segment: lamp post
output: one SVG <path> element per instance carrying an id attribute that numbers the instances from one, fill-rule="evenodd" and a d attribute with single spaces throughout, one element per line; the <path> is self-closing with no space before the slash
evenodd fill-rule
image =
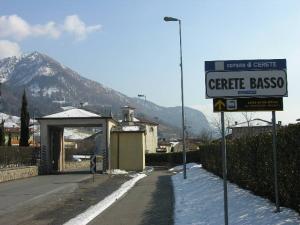
<path id="1" fill-rule="evenodd" d="M 143 98 L 144 98 L 144 99 L 146 103 L 146 95 L 142 94 L 138 94 L 138 97 Z"/>
<path id="2" fill-rule="evenodd" d="M 164 17 L 164 21 L 169 22 L 179 21 L 179 29 L 180 47 L 180 60 L 181 78 L 181 92 L 182 110 L 182 131 L 183 149 L 183 174 L 185 180 L 186 178 L 186 157 L 185 138 L 185 123 L 184 104 L 184 100 L 183 81 L 183 74 L 182 55 L 182 46 L 181 27 L 181 20 L 176 18 L 170 17 Z"/>

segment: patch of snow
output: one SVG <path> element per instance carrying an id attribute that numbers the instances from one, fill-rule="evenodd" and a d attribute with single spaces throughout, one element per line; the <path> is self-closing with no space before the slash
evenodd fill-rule
<path id="1" fill-rule="evenodd" d="M 50 88 L 45 88 L 41 91 L 43 91 L 43 95 L 42 93 L 43 96 L 47 96 L 51 97 L 52 95 L 52 93 L 56 93 L 60 91 L 59 90 L 57 87 L 48 87 Z"/>
<path id="2" fill-rule="evenodd" d="M 199 166 L 197 168 L 194 163 L 191 165 L 187 164 L 189 168 L 187 171 L 187 179 L 183 179 L 182 172 L 178 173 L 172 177 L 175 199 L 174 219 L 175 225 L 217 225 L 224 224 L 223 185 L 223 180 L 216 176 L 206 171 Z M 281 207 L 281 213 L 274 213 L 275 205 L 268 200 L 252 194 L 248 191 L 244 190 L 233 184 L 228 183 L 229 221 L 230 225 L 299 225 L 300 223 L 300 215 L 296 212 L 290 209 Z"/>
<path id="3" fill-rule="evenodd" d="M 121 187 L 117 190 L 95 205 L 94 205 L 90 207 L 84 212 L 80 214 L 74 218 L 65 223 L 64 225 L 85 225 L 87 224 L 106 209 L 120 198 L 132 188 L 138 181 L 146 176 L 145 174 L 138 174 L 138 175 L 121 185 Z"/>
<path id="4" fill-rule="evenodd" d="M 16 63 L 18 62 L 18 58 L 14 57 L 10 57 L 10 58 L 2 60 L 0 60 L 0 82 L 3 83 L 9 80 L 9 76 L 13 71 L 15 68 Z"/>
<path id="5" fill-rule="evenodd" d="M 170 143 L 172 146 L 173 147 L 180 143 L 181 142 L 176 142 L 172 141 L 174 142 L 171 141 Z"/>
<path id="6" fill-rule="evenodd" d="M 43 66 L 38 69 L 38 73 L 43 76 L 53 76 L 55 74 L 55 70 L 54 72 L 49 66 Z"/>
<path id="7" fill-rule="evenodd" d="M 111 169 L 113 170 L 109 170 L 108 173 L 111 174 L 116 174 L 114 175 L 123 174 L 128 174 L 128 172 L 124 170 L 116 169 Z"/>
<path id="8" fill-rule="evenodd" d="M 83 132 L 76 129 L 69 128 L 65 128 L 64 131 L 64 139 L 69 140 L 82 140 L 91 136 L 92 134 L 93 136 L 93 133 L 87 132 Z"/>
<path id="9" fill-rule="evenodd" d="M 55 103 L 60 104 L 64 104 L 67 102 L 64 100 L 54 100 L 51 102 Z M 73 106 L 72 108 L 74 108 Z M 62 108 L 62 107 L 61 106 L 61 108 Z M 70 109 L 70 108 L 69 107 L 69 109 Z"/>
<path id="10" fill-rule="evenodd" d="M 139 122 L 140 120 L 134 117 L 133 118 L 133 122 Z"/>
<path id="11" fill-rule="evenodd" d="M 10 123 L 20 124 L 20 117 L 9 115 L 4 113 L 0 113 L 0 123 L 3 119 L 5 122 L 12 122 Z"/>
<path id="12" fill-rule="evenodd" d="M 29 86 L 29 89 L 34 97 L 38 97 L 40 93 L 41 90 L 38 84 L 33 84 Z"/>
<path id="13" fill-rule="evenodd" d="M 140 129 L 140 127 L 138 126 L 123 126 L 122 129 L 122 131 L 139 131 Z"/>
<path id="14" fill-rule="evenodd" d="M 66 66 L 60 63 L 60 66 L 64 69 L 68 69 Z"/>
<path id="15" fill-rule="evenodd" d="M 75 107 L 71 106 L 65 106 L 60 108 L 63 109 L 65 111 L 66 110 L 75 109 Z M 65 101 L 54 101 L 52 102 L 59 103 L 63 103 L 64 102 L 65 104 Z"/>
<path id="16" fill-rule="evenodd" d="M 202 167 L 201 165 L 194 163 L 190 163 L 186 164 L 186 169 L 188 170 L 193 168 Z M 177 166 L 170 169 L 168 170 L 171 171 L 178 172 L 183 170 L 183 165 L 179 165 L 181 166 Z"/>
<path id="17" fill-rule="evenodd" d="M 72 109 L 71 109 L 61 112 L 45 116 L 42 118 L 83 118 L 96 117 L 101 118 L 101 115 L 96 114 L 82 109 L 74 108 Z"/>
<path id="18" fill-rule="evenodd" d="M 5 121 L 4 123 L 4 127 L 7 128 L 18 128 L 21 127 L 17 124 L 11 121 Z"/>
<path id="19" fill-rule="evenodd" d="M 144 172 L 148 174 L 149 173 L 153 172 L 154 170 L 154 168 L 150 166 L 146 166 L 144 170 Z"/>

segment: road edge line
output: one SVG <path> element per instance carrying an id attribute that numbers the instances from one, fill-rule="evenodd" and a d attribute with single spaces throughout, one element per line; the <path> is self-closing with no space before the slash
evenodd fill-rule
<path id="1" fill-rule="evenodd" d="M 121 185 L 121 187 L 117 190 L 99 202 L 95 205 L 90 206 L 86 211 L 78 215 L 65 223 L 63 224 L 66 225 L 85 225 L 87 224 L 115 202 L 132 188 L 136 183 L 138 181 L 147 176 L 144 174 L 138 174 L 138 175 Z"/>

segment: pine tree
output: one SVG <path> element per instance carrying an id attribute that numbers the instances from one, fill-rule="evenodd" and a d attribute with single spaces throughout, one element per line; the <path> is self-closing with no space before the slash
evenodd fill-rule
<path id="1" fill-rule="evenodd" d="M 0 146 L 4 146 L 5 144 L 5 132 L 4 125 L 4 121 L 2 118 L 2 122 L 0 124 Z"/>
<path id="2" fill-rule="evenodd" d="M 29 122 L 30 118 L 29 117 L 29 113 L 27 110 L 27 101 L 25 89 L 22 98 L 21 115 L 21 128 L 20 135 L 19 146 L 29 146 L 28 139 L 29 141 Z"/>

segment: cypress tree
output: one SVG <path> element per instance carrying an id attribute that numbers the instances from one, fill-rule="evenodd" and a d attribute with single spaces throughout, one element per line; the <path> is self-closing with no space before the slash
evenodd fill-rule
<path id="1" fill-rule="evenodd" d="M 29 113 L 27 109 L 27 101 L 26 94 L 25 89 L 22 98 L 21 115 L 21 128 L 20 135 L 19 146 L 29 146 L 28 139 L 29 141 L 29 119 L 30 121 Z"/>
<path id="2" fill-rule="evenodd" d="M 11 140 L 12 136 L 11 138 L 11 132 L 9 132 L 8 137 L 8 143 L 7 144 L 8 146 L 12 146 Z"/>
<path id="3" fill-rule="evenodd" d="M 5 130 L 4 125 L 4 121 L 2 118 L 2 121 L 0 125 L 0 146 L 4 146 L 5 144 Z"/>

